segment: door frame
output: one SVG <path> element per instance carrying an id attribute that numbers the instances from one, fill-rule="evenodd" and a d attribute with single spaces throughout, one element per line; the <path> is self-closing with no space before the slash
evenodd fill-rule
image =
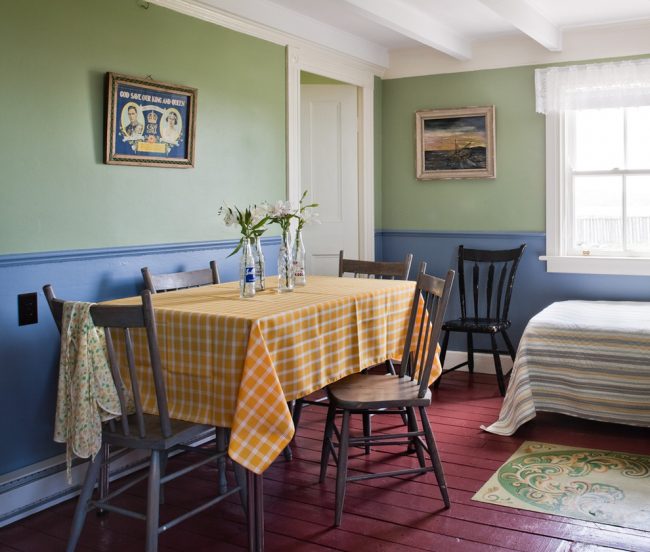
<path id="1" fill-rule="evenodd" d="M 286 137 L 287 155 L 287 198 L 293 203 L 297 203 L 300 198 L 301 158 L 300 131 L 300 72 L 305 71 L 357 86 L 357 122 L 358 136 L 357 141 L 359 210 L 358 215 L 359 258 L 374 261 L 375 245 L 374 226 L 374 72 L 339 55 L 305 47 L 299 47 L 288 45 L 287 50 L 287 103 L 286 107 L 287 127 Z"/>

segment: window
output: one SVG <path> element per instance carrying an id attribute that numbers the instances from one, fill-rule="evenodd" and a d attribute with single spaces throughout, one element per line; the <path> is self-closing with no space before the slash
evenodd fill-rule
<path id="1" fill-rule="evenodd" d="M 650 60 L 551 68 L 536 71 L 537 108 L 547 116 L 547 255 L 541 258 L 547 261 L 548 271 L 618 274 L 650 274 Z"/>
<path id="2" fill-rule="evenodd" d="M 568 253 L 575 255 L 632 256 L 650 256 L 650 107 L 615 108 L 580 110 L 567 114 L 567 129 L 569 133 L 568 163 L 569 177 L 567 184 L 569 222 L 566 235 Z"/>

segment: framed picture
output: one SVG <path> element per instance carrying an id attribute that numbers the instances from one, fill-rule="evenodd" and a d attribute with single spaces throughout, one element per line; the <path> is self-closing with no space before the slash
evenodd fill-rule
<path id="1" fill-rule="evenodd" d="M 113 73 L 107 73 L 107 106 L 105 163 L 110 164 L 185 168 L 194 167 L 194 140 L 197 93 L 196 89 Z"/>
<path id="2" fill-rule="evenodd" d="M 439 109 L 416 112 L 416 175 L 418 180 L 449 179 L 467 179 L 471 178 L 490 179 L 496 177 L 495 158 L 495 106 L 487 107 L 470 107 L 454 109 Z"/>

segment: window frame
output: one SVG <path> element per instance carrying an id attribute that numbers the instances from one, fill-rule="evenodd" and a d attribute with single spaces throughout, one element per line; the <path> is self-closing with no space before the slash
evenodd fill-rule
<path id="1" fill-rule="evenodd" d="M 572 191 L 571 180 L 573 175 L 567 161 L 568 147 L 571 147 L 568 123 L 570 114 L 553 112 L 546 115 L 546 254 L 539 259 L 547 262 L 547 272 L 632 275 L 650 275 L 650 256 L 577 255 L 567 249 L 573 233 L 571 226 L 573 222 L 572 205 Z"/>

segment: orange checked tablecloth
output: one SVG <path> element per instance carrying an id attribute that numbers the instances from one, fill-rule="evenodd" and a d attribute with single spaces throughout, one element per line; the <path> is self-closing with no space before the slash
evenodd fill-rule
<path id="1" fill-rule="evenodd" d="M 401 355 L 414 291 L 414 282 L 401 281 L 311 276 L 306 287 L 297 287 L 293 293 L 278 294 L 274 288 L 247 299 L 240 298 L 237 282 L 152 295 L 166 380 L 170 415 L 174 418 L 232 428 L 229 453 L 234 460 L 255 473 L 262 473 L 282 451 L 292 438 L 294 429 L 287 402 L 306 395 L 361 369 Z M 154 409 L 153 388 L 145 384 L 142 389 L 144 409 Z M 144 341 L 135 336 L 137 363 L 146 365 Z M 113 301 L 108 304 L 133 304 L 141 300 L 137 297 Z"/>

